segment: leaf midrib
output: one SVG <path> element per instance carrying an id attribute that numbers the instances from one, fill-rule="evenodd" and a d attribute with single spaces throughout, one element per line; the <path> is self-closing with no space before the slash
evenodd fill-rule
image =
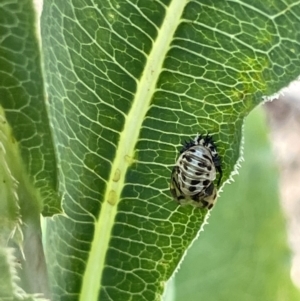
<path id="1" fill-rule="evenodd" d="M 82 287 L 80 297 L 80 301 L 88 301 L 98 300 L 98 295 L 101 288 L 102 276 L 102 272 L 104 268 L 105 260 L 117 211 L 117 207 L 124 184 L 126 172 L 128 168 L 134 161 L 134 149 L 139 137 L 140 131 L 142 124 L 150 105 L 166 54 L 169 49 L 173 36 L 178 25 L 187 1 L 179 0 L 173 0 L 168 8 L 166 6 L 166 15 L 148 58 L 144 71 L 140 80 L 137 84 L 137 91 L 130 110 L 126 118 L 123 131 L 120 135 L 120 138 L 115 159 L 112 163 L 112 167 L 110 177 L 107 186 L 105 196 L 98 219 L 95 224 L 94 238 L 91 244 L 91 248 L 82 282 Z"/>

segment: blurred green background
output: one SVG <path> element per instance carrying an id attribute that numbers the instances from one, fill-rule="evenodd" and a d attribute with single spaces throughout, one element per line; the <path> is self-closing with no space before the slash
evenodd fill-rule
<path id="1" fill-rule="evenodd" d="M 175 301 L 265 301 L 289 301 L 300 300 L 300 292 L 294 286 L 290 278 L 291 254 L 287 244 L 286 226 L 282 210 L 279 203 L 278 171 L 268 139 L 268 129 L 263 108 L 259 107 L 250 114 L 246 120 L 244 131 L 245 136 L 244 151 L 244 159 L 239 170 L 239 175 L 234 176 L 234 182 L 225 186 L 205 228 L 188 252 L 171 284 L 171 292 L 168 296 L 175 294 Z"/>

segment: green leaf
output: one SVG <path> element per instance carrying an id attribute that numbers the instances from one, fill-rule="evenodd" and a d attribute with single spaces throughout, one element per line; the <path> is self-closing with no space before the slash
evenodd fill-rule
<path id="1" fill-rule="evenodd" d="M 40 52 L 36 22 L 36 17 L 34 13 L 32 1 L 28 0 L 17 2 L 13 0 L 7 0 L 0 5 L 0 105 L 4 108 L 7 120 L 12 128 L 13 138 L 18 144 L 29 179 L 35 186 L 41 196 L 41 200 L 44 204 L 43 214 L 50 215 L 61 211 L 59 201 L 57 197 L 56 187 L 57 183 L 56 172 L 57 167 L 54 153 L 52 136 L 50 132 L 50 127 L 45 102 L 43 76 L 41 70 Z"/>
<path id="2" fill-rule="evenodd" d="M 42 42 L 39 49 L 34 30 L 34 19 L 31 3 L 27 0 L 17 5 L 9 4 L 4 5 L 2 28 L 10 39 L 1 42 L 0 53 L 5 59 L 0 100 L 20 148 L 29 180 L 44 203 L 44 216 L 59 212 L 61 201 L 64 213 L 48 219 L 45 241 L 48 266 L 54 300 L 160 300 L 165 283 L 173 273 L 187 248 L 196 236 L 208 212 L 190 207 L 179 207 L 171 198 L 169 191 L 170 174 L 182 142 L 199 133 L 212 133 L 221 157 L 225 182 L 238 160 L 243 118 L 267 95 L 273 94 L 299 75 L 300 48 L 298 35 L 300 5 L 296 3 L 290 5 L 255 1 L 251 4 L 233 1 L 215 2 L 173 0 L 153 1 L 132 1 L 110 0 L 93 1 L 69 0 L 65 1 L 45 0 L 41 22 Z M 43 59 L 43 70 L 40 65 L 40 54 Z M 18 83 L 10 86 L 11 78 Z"/>
<path id="3" fill-rule="evenodd" d="M 41 71 L 40 52 L 35 25 L 35 18 L 32 1 L 4 1 L 0 5 L 0 136 L 0 248 L 3 256 L 0 257 L 0 264 L 3 269 L 5 280 L 0 285 L 6 288 L 1 291 L 5 298 L 14 298 L 8 300 L 30 300 L 37 299 L 30 293 L 43 293 L 47 295 L 48 282 L 42 245 L 39 219 L 41 211 L 46 215 L 61 211 L 56 189 L 56 165 L 51 134 L 44 100 L 43 77 Z M 14 258 L 8 256 L 10 248 L 14 249 Z M 16 285 L 16 277 L 21 280 Z M 17 267 L 15 262 L 19 263 Z"/>
<path id="4" fill-rule="evenodd" d="M 235 2 L 201 4 L 200 1 L 179 1 L 150 2 L 100 1 L 96 3 L 47 1 L 44 8 L 42 22 L 43 47 L 51 117 L 59 166 L 60 193 L 64 195 L 64 209 L 67 216 L 54 218 L 48 228 L 49 247 L 47 251 L 50 262 L 56 263 L 51 266 L 53 289 L 57 298 L 75 294 L 81 300 L 158 300 L 166 281 L 172 274 L 186 249 L 197 234 L 207 212 L 189 207 L 180 208 L 171 200 L 168 188 L 171 168 L 175 161 L 181 142 L 198 133 L 212 133 L 223 161 L 225 179 L 229 176 L 238 158 L 243 119 L 264 95 L 272 94 L 299 74 L 299 46 L 296 32 L 299 24 L 296 17 L 299 6 L 275 8 L 268 3 L 258 2 L 252 5 Z"/>
<path id="5" fill-rule="evenodd" d="M 0 107 L 0 174 L 1 178 L 0 185 L 0 251 L 2 255 L 0 258 L 0 265 L 3 271 L 3 278 L 0 278 L 0 294 L 0 300 L 14 300 L 8 298 L 14 298 L 24 300 L 27 295 L 20 287 L 24 288 L 29 293 L 44 293 L 46 297 L 48 294 L 48 281 L 43 249 L 41 241 L 40 218 L 41 207 L 38 196 L 30 183 L 24 170 L 19 151 L 18 146 L 13 136 L 12 131 L 4 115 L 2 108 Z M 20 278 L 18 285 L 15 281 Z M 12 253 L 12 247 L 14 250 L 14 257 Z M 32 296 L 28 295 L 29 300 Z M 1 289 L 2 285 L 5 289 Z"/>
<path id="6" fill-rule="evenodd" d="M 268 142 L 266 122 L 264 112 L 260 109 L 251 113 L 245 124 L 245 131 L 244 160 L 239 175 L 234 183 L 230 184 L 219 199 L 204 232 L 189 251 L 180 269 L 175 277 L 176 301 L 191 301 L 196 300 L 217 301 L 237 300 L 242 301 L 259 300 L 284 300 L 295 301 L 300 299 L 300 293 L 291 282 L 290 272 L 291 264 L 291 253 L 288 249 L 285 220 L 279 204 L 278 173 L 275 159 L 272 153 Z"/>

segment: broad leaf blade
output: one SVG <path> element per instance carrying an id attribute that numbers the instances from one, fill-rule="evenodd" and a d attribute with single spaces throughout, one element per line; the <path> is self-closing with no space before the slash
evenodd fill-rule
<path id="1" fill-rule="evenodd" d="M 79 1 L 46 1 L 42 21 L 43 49 L 48 96 L 59 169 L 59 191 L 64 197 L 65 216 L 49 221 L 47 251 L 55 299 L 78 298 L 86 300 L 159 300 L 166 280 L 171 276 L 186 249 L 197 234 L 207 211 L 178 207 L 170 197 L 168 188 L 171 168 L 175 161 L 182 141 L 196 134 L 209 132 L 214 136 L 223 164 L 225 179 L 229 176 L 238 157 L 243 118 L 267 95 L 275 92 L 299 74 L 295 67 L 300 61 L 296 30 L 300 25 L 293 12 L 299 10 L 299 6 L 274 8 L 260 2 L 252 5 L 233 1 L 203 4 L 199 1 L 142 1 L 138 2 L 112 1 L 85 2 Z"/>
<path id="2" fill-rule="evenodd" d="M 4 110 L 8 121 L 13 131 L 11 139 L 15 140 L 18 144 L 26 168 L 27 176 L 34 184 L 42 198 L 44 206 L 43 213 L 49 215 L 60 211 L 60 204 L 56 192 L 56 165 L 52 137 L 50 131 L 44 96 L 43 83 L 43 76 L 41 70 L 40 53 L 36 23 L 36 18 L 31 0 L 17 1 L 10 0 L 0 3 L 0 103 Z"/>
<path id="3" fill-rule="evenodd" d="M 38 34 L 35 27 L 36 20 L 32 1 L 8 1 L 0 2 L 0 145 L 0 179 L 1 183 L 0 196 L 0 248 L 1 254 L 0 258 L 1 272 L 3 276 L 1 280 L 0 299 L 17 300 L 34 300 L 39 299 L 26 293 L 44 292 L 41 287 L 35 290 L 42 281 L 46 288 L 48 286 L 43 252 L 41 243 L 31 244 L 35 239 L 40 240 L 40 231 L 39 219 L 41 211 L 47 216 L 61 211 L 60 204 L 56 194 L 56 164 L 43 92 L 43 77 L 41 71 L 39 42 L 37 38 Z M 10 250 L 14 248 L 14 257 Z"/>

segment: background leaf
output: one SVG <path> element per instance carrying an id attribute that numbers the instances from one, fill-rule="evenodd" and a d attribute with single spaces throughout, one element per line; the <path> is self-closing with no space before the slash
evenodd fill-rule
<path id="1" fill-rule="evenodd" d="M 35 186 L 41 196 L 38 200 L 44 204 L 43 212 L 45 216 L 60 212 L 60 206 L 56 190 L 57 181 L 56 174 L 56 162 L 53 147 L 53 143 L 45 104 L 43 76 L 41 71 L 40 52 L 38 37 L 38 30 L 36 26 L 36 18 L 31 0 L 17 1 L 10 0 L 0 3 L 0 105 L 4 108 L 6 117 L 13 131 L 13 138 L 20 150 L 28 177 Z"/>
<path id="2" fill-rule="evenodd" d="M 47 301 L 39 295 L 31 295 L 26 293 L 20 286 L 20 280 L 18 276 L 17 269 L 19 269 L 19 264 L 17 259 L 14 255 L 14 249 L 10 248 L 3 249 L 0 245 L 0 271 L 1 269 L 0 278 L 0 300 L 3 301 Z"/>

